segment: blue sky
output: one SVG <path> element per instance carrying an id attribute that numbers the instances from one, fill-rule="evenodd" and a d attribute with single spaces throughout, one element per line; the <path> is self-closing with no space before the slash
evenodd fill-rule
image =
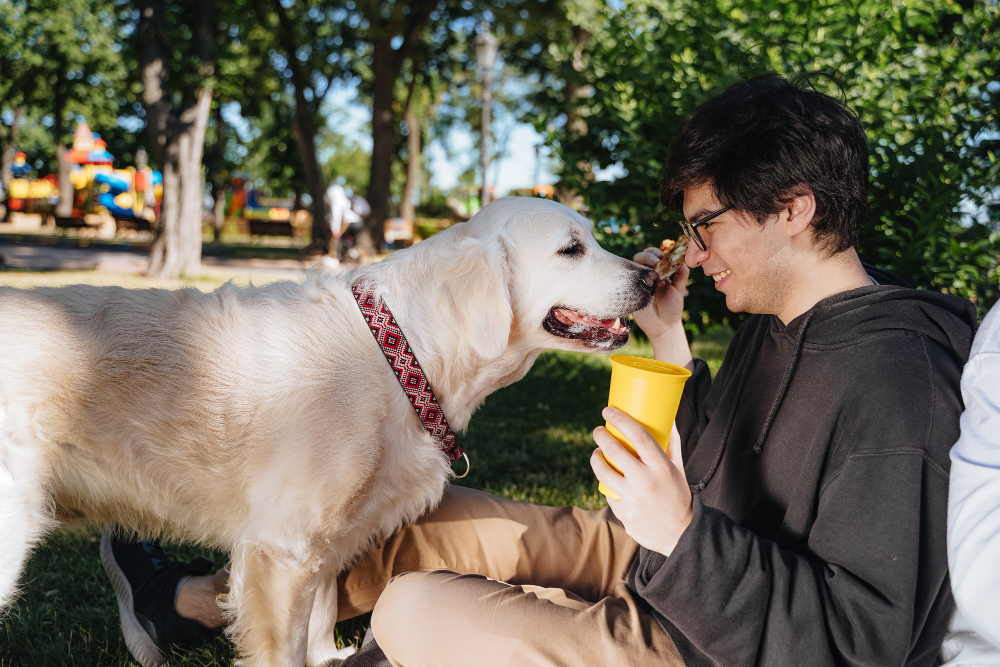
<path id="1" fill-rule="evenodd" d="M 537 170 L 539 183 L 553 184 L 556 179 L 550 170 L 547 158 L 550 153 L 546 147 L 542 146 L 540 164 L 536 165 L 535 147 L 542 143 L 542 138 L 529 124 L 513 122 L 507 146 L 507 155 L 496 164 L 491 165 L 489 179 L 491 184 L 496 184 L 498 194 L 502 195 L 514 188 L 531 187 Z M 447 138 L 451 156 L 440 141 L 435 141 L 425 148 L 425 157 L 428 161 L 434 186 L 447 190 L 455 185 L 460 174 L 479 159 L 479 148 L 477 140 L 467 129 L 454 128 Z M 366 150 L 371 150 L 370 122 L 371 116 L 370 108 L 359 103 L 355 91 L 344 90 L 344 94 L 332 96 L 338 100 L 328 117 L 336 119 L 336 130 L 344 134 Z M 494 123 L 495 131 L 499 123 Z"/>

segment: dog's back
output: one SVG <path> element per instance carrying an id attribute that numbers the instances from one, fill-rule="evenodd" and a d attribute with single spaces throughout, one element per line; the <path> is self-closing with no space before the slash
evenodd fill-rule
<path id="1" fill-rule="evenodd" d="M 331 440 L 357 438 L 343 412 L 365 413 L 366 407 L 351 405 L 350 387 L 378 385 L 388 369 L 383 359 L 362 355 L 358 343 L 373 344 L 344 283 L 314 276 L 304 283 L 274 284 L 259 288 L 223 287 L 213 293 L 78 286 L 24 290 L 0 288 L 0 528 L 0 563 L 18 564 L 0 574 L 0 606 L 6 601 L 24 553 L 51 524 L 50 497 L 63 507 L 151 531 L 180 526 L 188 536 L 226 546 L 244 537 L 256 504 L 269 507 L 268 516 L 279 516 L 292 488 L 306 481 L 310 492 L 336 498 L 352 490 L 322 471 L 336 468 L 359 473 L 374 467 L 378 451 L 357 447 L 336 451 L 322 446 Z"/>

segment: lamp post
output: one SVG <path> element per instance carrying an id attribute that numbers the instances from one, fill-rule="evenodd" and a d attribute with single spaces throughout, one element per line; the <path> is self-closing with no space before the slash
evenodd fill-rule
<path id="1" fill-rule="evenodd" d="M 485 207 L 489 200 L 489 194 L 487 184 L 487 171 L 489 164 L 487 146 L 490 124 L 492 97 L 492 74 L 499 43 L 496 37 L 490 32 L 488 22 L 482 21 L 482 31 L 475 39 L 475 46 L 477 65 L 483 76 L 482 109 L 482 131 L 480 153 L 482 176 L 482 185 L 480 195 L 481 207 Z"/>

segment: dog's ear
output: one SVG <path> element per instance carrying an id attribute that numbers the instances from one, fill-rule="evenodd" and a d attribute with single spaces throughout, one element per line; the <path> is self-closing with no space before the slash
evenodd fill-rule
<path id="1" fill-rule="evenodd" d="M 508 346 L 513 318 L 508 281 L 508 260 L 505 246 L 499 238 L 483 239 L 466 237 L 456 245 L 449 261 L 443 267 L 442 285 L 447 308 L 459 335 L 476 355 L 490 361 L 500 356 Z"/>

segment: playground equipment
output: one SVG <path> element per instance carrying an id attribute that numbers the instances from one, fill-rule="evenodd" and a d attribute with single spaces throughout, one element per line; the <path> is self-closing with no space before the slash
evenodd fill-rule
<path id="1" fill-rule="evenodd" d="M 31 171 L 31 167 L 26 162 L 26 154 L 18 150 L 15 154 L 14 160 L 12 166 L 12 175 L 15 177 L 20 177 L 27 176 Z"/>
<path id="2" fill-rule="evenodd" d="M 539 198 L 553 199 L 555 192 L 554 186 L 546 184 L 539 184 L 532 187 L 513 189 L 508 192 L 508 196 L 534 197 Z"/>
<path id="3" fill-rule="evenodd" d="M 240 231 L 254 236 L 286 236 L 296 238 L 308 238 L 312 222 L 312 218 L 306 210 L 293 210 L 293 201 L 286 199 L 263 198 L 259 190 L 252 187 L 249 180 L 241 176 L 233 176 L 231 188 L 227 192 L 226 218 L 235 218 Z"/>
<path id="4" fill-rule="evenodd" d="M 107 150 L 105 141 L 92 132 L 86 122 L 77 124 L 71 149 L 66 153 L 65 160 L 73 165 L 69 178 L 74 190 L 72 217 L 65 219 L 56 219 L 56 226 L 98 228 L 100 236 L 114 236 L 118 229 L 150 230 L 155 226 L 162 194 L 162 174 L 147 168 L 128 167 L 123 169 L 113 169 L 114 158 Z M 54 213 L 59 200 L 59 183 L 56 174 L 33 180 L 26 177 L 31 171 L 22 152 L 15 157 L 15 168 L 19 157 L 21 166 L 13 172 L 18 178 L 12 179 L 8 207 L 11 212 L 39 214 L 43 220 Z"/>

